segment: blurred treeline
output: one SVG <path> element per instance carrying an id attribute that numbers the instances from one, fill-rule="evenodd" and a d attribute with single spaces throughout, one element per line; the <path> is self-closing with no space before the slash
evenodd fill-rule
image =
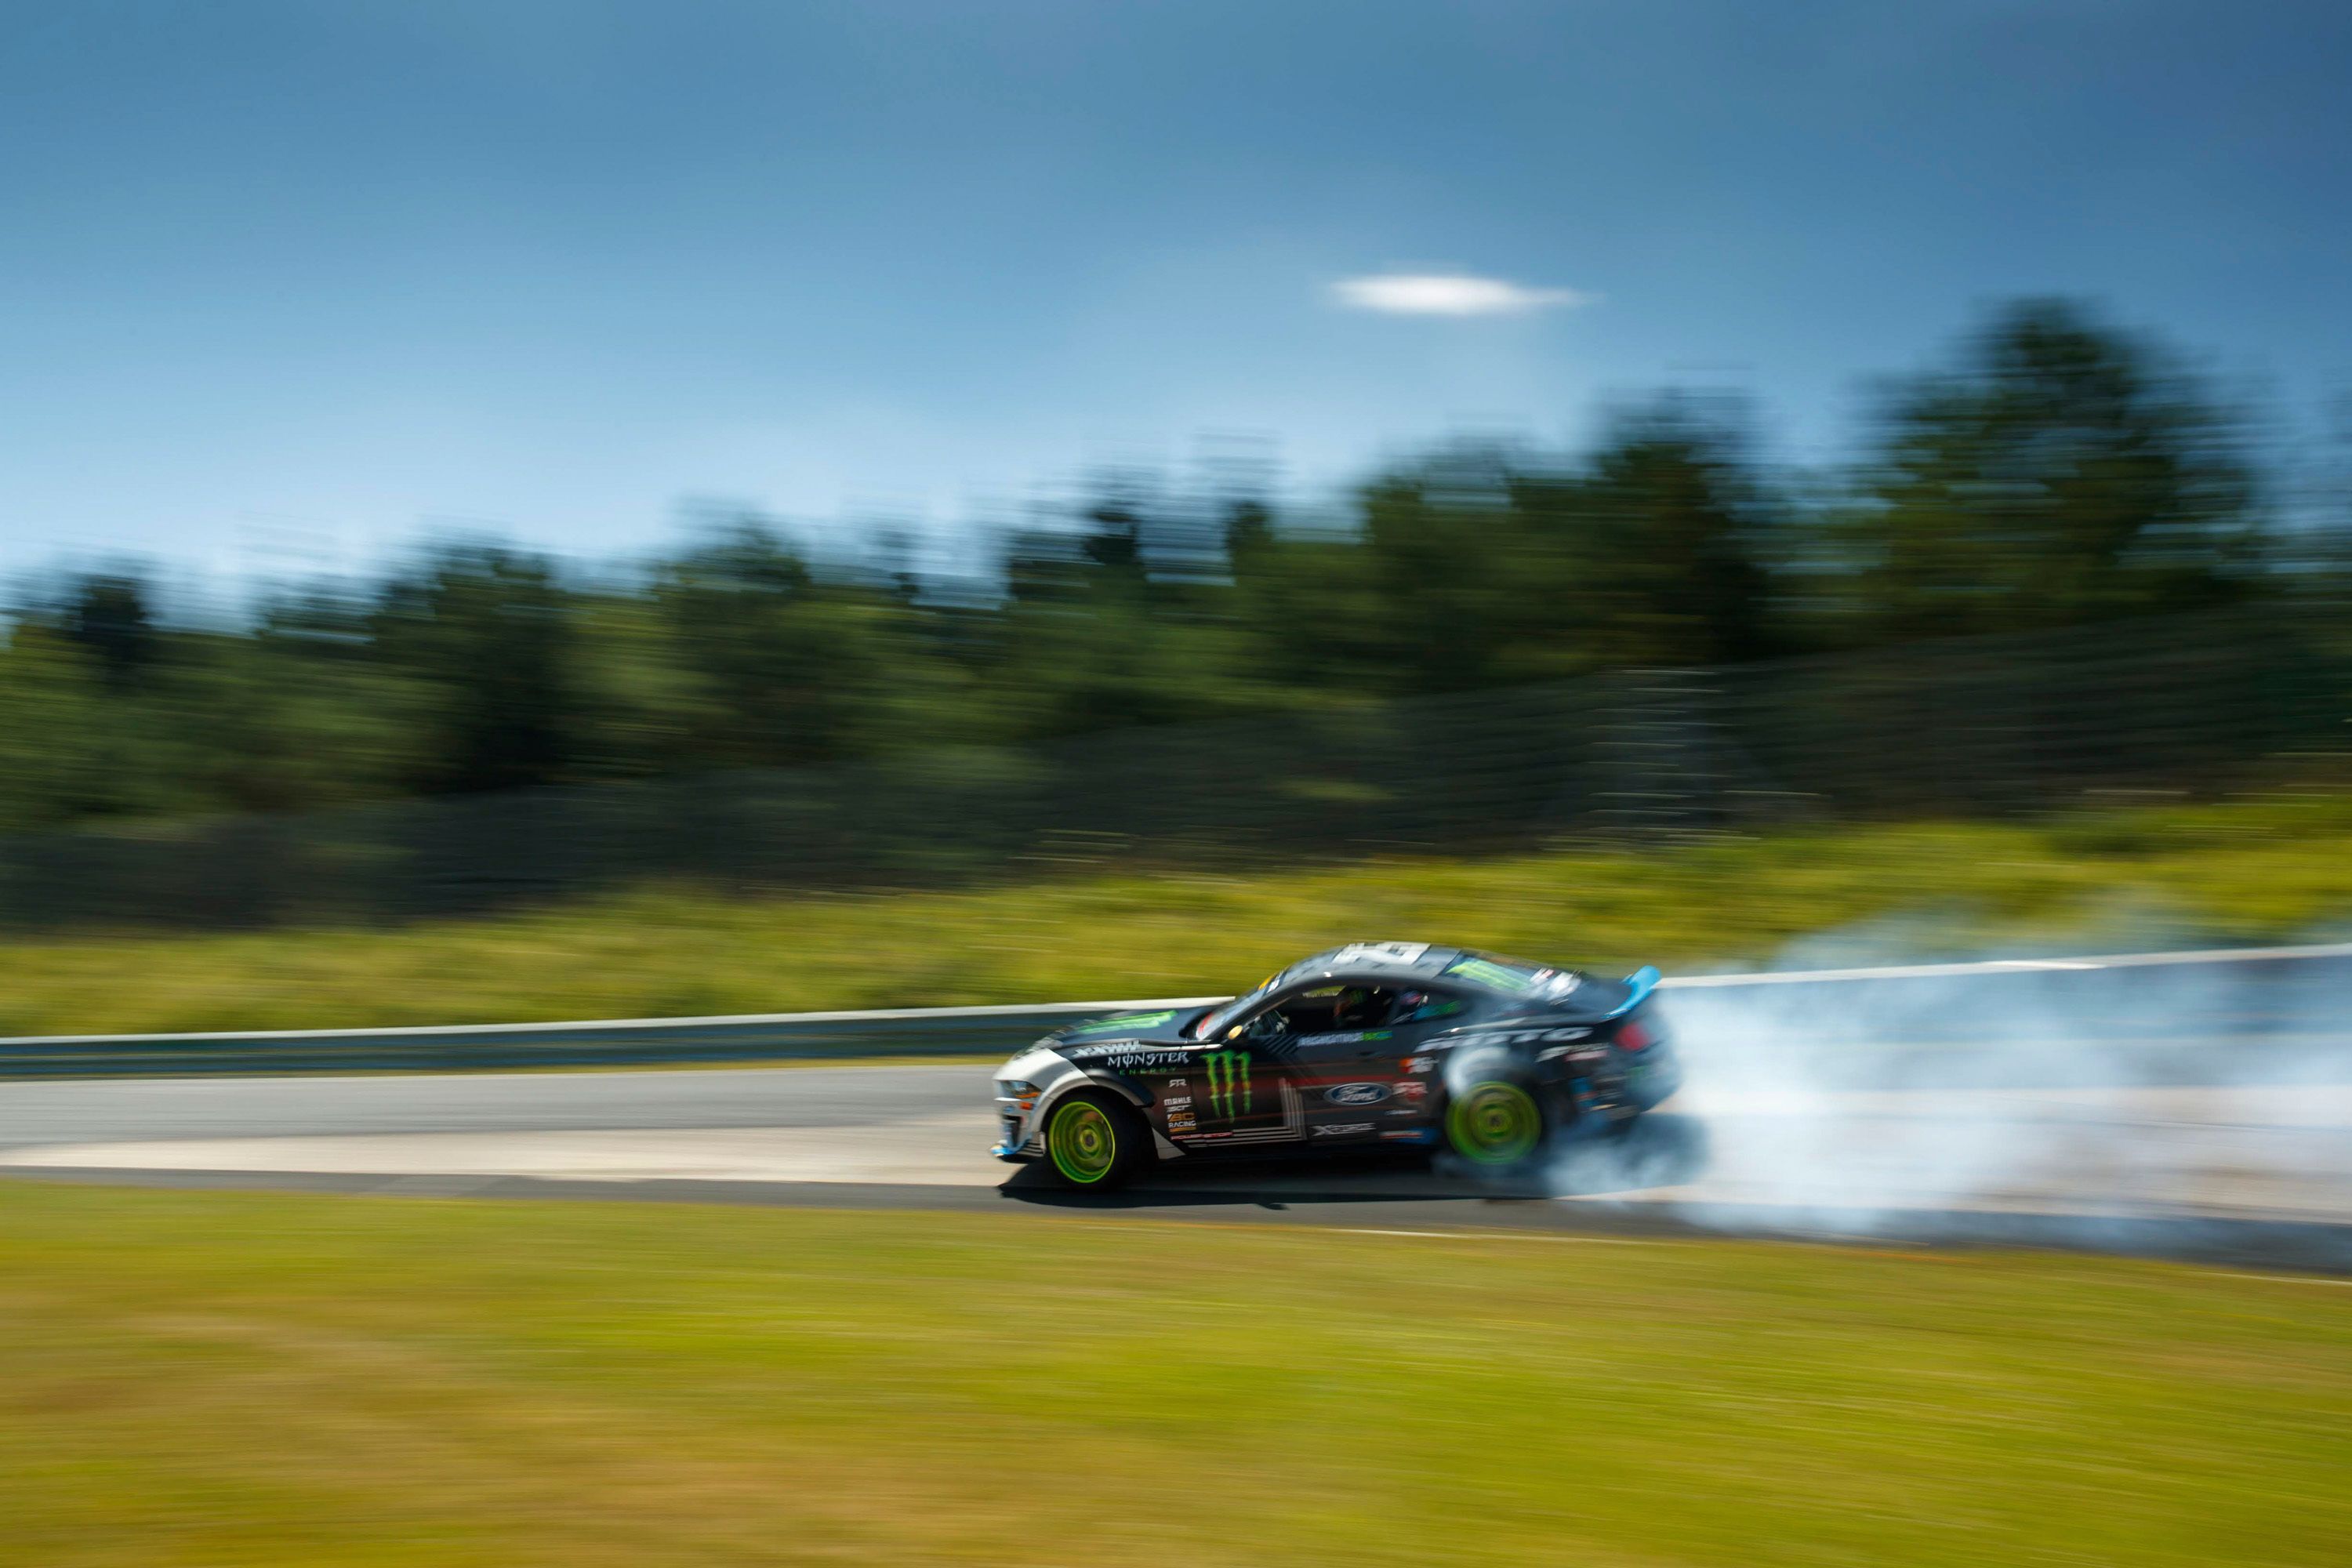
<path id="1" fill-rule="evenodd" d="M 1013 747 L 1118 726 L 1312 710 L 1634 667 L 1708 666 L 1972 633 L 2042 630 L 2269 600 L 2352 605 L 2342 518 L 2314 518 L 2259 468 L 2250 425 L 2158 347 L 2063 301 L 2025 301 L 1999 310 L 1944 367 L 1884 386 L 1864 458 L 1839 473 L 1784 474 L 1759 463 L 1740 406 L 1671 394 L 1622 413 L 1596 449 L 1571 457 L 1458 446 L 1372 476 L 1342 520 L 1282 518 L 1246 483 L 1177 497 L 1108 479 L 1060 522 L 1005 536 L 998 578 L 981 584 L 925 579 L 912 565 L 824 568 L 755 520 L 708 531 L 688 548 L 624 574 L 592 574 L 498 544 L 446 544 L 373 584 L 278 592 L 234 628 L 165 624 L 152 584 L 121 571 L 53 582 L 14 612 L 0 655 L 0 832 L 128 816 L 299 808 L 371 799 L 865 759 L 938 745 Z"/>

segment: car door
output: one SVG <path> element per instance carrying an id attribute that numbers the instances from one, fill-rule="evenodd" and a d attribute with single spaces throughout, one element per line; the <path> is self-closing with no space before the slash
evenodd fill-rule
<path id="1" fill-rule="evenodd" d="M 1341 988 L 1354 992 L 1339 1021 L 1369 1026 L 1304 1036 L 1297 1044 L 1300 1081 L 1305 1096 L 1310 1142 L 1319 1143 L 1388 1142 L 1425 1143 L 1436 1107 L 1435 1061 L 1420 1051 L 1433 1036 L 1458 1026 L 1475 1005 L 1475 998 L 1450 988 L 1381 978 L 1341 983 Z"/>
<path id="2" fill-rule="evenodd" d="M 1228 1028 L 1223 1037 L 1191 1049 L 1187 1064 L 1173 1074 L 1163 1089 L 1170 1136 L 1181 1144 L 1213 1148 L 1302 1142 L 1307 1135 L 1297 1068 L 1298 1030 L 1285 1009 L 1293 994 L 1275 996 Z"/>
<path id="3" fill-rule="evenodd" d="M 1437 1055 L 1424 1050 L 1433 1038 L 1461 1026 L 1480 1005 L 1475 995 L 1446 986 L 1412 984 L 1402 987 L 1382 1048 L 1381 1066 L 1393 1074 L 1391 1097 L 1382 1109 L 1381 1139 L 1389 1142 L 1423 1145 L 1434 1142 L 1435 1119 L 1442 1098 Z"/>
<path id="4" fill-rule="evenodd" d="M 1398 1072 L 1394 1024 L 1400 994 L 1391 981 L 1340 979 L 1303 995 L 1294 1012 L 1308 1026 L 1294 1044 L 1297 1079 L 1304 1100 L 1309 1142 L 1318 1145 L 1377 1142 L 1395 1095 Z"/>

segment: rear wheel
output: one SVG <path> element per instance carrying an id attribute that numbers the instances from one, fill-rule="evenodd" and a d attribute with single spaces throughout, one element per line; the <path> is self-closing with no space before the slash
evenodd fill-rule
<path id="1" fill-rule="evenodd" d="M 1489 1172 L 1507 1172 L 1529 1163 L 1542 1149 L 1546 1130 L 1543 1110 L 1532 1091 L 1525 1085 L 1506 1078 L 1479 1078 L 1451 1097 L 1445 1117 L 1447 1141 L 1454 1152 L 1476 1168 Z"/>
<path id="2" fill-rule="evenodd" d="M 1084 1089 L 1066 1097 L 1051 1109 L 1045 1131 L 1045 1163 L 1062 1184 L 1076 1188 L 1104 1189 L 1124 1182 L 1142 1152 L 1144 1135 L 1140 1121 L 1128 1106 L 1106 1092 Z"/>

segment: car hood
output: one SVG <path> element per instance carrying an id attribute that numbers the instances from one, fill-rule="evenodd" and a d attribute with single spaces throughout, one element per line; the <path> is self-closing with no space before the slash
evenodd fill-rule
<path id="1" fill-rule="evenodd" d="M 1038 1043 L 1066 1055 L 1088 1047 L 1140 1043 L 1154 1045 L 1183 1045 L 1191 1043 L 1184 1031 L 1210 1009 L 1194 1007 L 1114 1015 L 1064 1026 L 1043 1037 Z"/>

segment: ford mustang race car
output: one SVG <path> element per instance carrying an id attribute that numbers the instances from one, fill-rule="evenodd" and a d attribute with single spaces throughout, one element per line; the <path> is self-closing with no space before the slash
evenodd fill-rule
<path id="1" fill-rule="evenodd" d="M 1449 947 L 1386 942 L 1355 943 L 1313 956 L 1276 973 L 1249 994 L 1222 1004 L 1112 1016 L 1055 1030 L 1003 1066 L 995 1085 L 1002 1135 L 992 1152 L 1006 1162 L 1038 1162 L 1062 1184 L 1092 1189 L 1115 1185 L 1157 1160 L 1398 1148 L 1451 1152 L 1470 1168 L 1504 1173 L 1533 1166 L 1555 1136 L 1619 1130 L 1674 1091 L 1680 1076 L 1654 994 L 1660 975 L 1648 966 L 1620 981 Z"/>

